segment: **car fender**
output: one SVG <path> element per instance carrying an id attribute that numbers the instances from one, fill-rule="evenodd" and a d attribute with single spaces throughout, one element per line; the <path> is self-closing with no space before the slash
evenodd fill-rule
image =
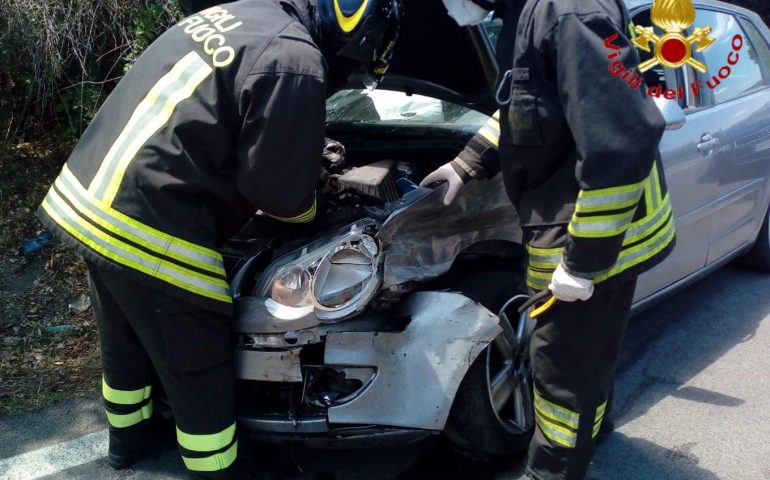
<path id="1" fill-rule="evenodd" d="M 366 389 L 349 402 L 328 409 L 328 419 L 331 424 L 371 424 L 435 430 L 443 430 L 457 390 L 470 366 L 487 345 L 502 332 L 497 316 L 481 305 L 458 293 L 442 292 L 419 292 L 410 296 L 399 307 L 395 315 L 411 318 L 407 326 L 402 332 L 344 332 L 330 333 L 326 339 L 325 364 L 329 366 L 366 366 L 375 368 L 377 373 Z"/>

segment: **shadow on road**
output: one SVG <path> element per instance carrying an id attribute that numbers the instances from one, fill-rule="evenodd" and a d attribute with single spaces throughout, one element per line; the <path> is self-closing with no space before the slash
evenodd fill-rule
<path id="1" fill-rule="evenodd" d="M 685 289 L 645 312 L 631 319 L 617 371 L 615 409 L 616 425 L 621 426 L 643 415 L 664 398 L 671 396 L 698 403 L 730 407 L 742 406 L 744 400 L 733 396 L 728 392 L 718 392 L 685 385 L 691 379 L 716 362 L 734 347 L 751 339 L 764 318 L 770 315 L 770 303 L 764 294 L 770 287 L 770 275 L 729 266 Z M 740 289 L 728 288 L 728 285 L 741 285 Z M 632 381 L 625 377 L 640 377 Z"/>
<path id="2" fill-rule="evenodd" d="M 690 452 L 695 444 L 686 444 L 673 449 L 665 448 L 643 439 L 631 438 L 616 432 L 608 441 L 599 448 L 594 458 L 594 467 L 601 467 L 602 477 L 589 475 L 586 480 L 619 480 L 623 479 L 648 480 L 674 479 L 679 480 L 720 480 L 720 477 L 709 471 L 698 466 L 700 460 Z"/>

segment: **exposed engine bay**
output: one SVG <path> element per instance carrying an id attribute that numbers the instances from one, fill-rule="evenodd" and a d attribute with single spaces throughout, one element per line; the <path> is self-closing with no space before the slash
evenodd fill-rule
<path id="1" fill-rule="evenodd" d="M 461 255 L 475 255 L 473 265 L 479 265 L 478 255 L 503 257 L 522 240 L 517 217 L 499 178 L 468 183 L 450 207 L 443 206 L 444 186 L 418 187 L 420 179 L 441 163 L 427 165 L 391 158 L 376 158 L 345 167 L 338 148 L 326 157 L 320 182 L 319 217 L 311 225 L 286 225 L 259 214 L 223 252 L 231 263 L 231 284 L 235 300 L 236 374 L 238 379 L 239 417 L 263 437 L 266 429 L 280 436 L 290 430 L 303 435 L 336 431 L 333 424 L 346 425 L 342 430 L 353 435 L 370 423 L 397 427 L 403 410 L 395 406 L 365 407 L 368 401 L 378 401 L 387 376 L 401 377 L 405 368 L 433 377 L 439 361 L 449 377 L 436 388 L 453 390 L 483 345 L 465 331 L 480 328 L 479 339 L 493 339 L 499 329 L 484 308 L 473 304 L 471 299 L 435 290 L 455 290 L 447 274 Z M 432 322 L 449 314 L 467 319 L 442 332 L 458 351 L 443 349 L 420 362 L 414 355 L 428 347 L 423 342 L 437 339 Z M 432 407 L 403 425 L 436 430 L 442 429 L 451 404 Z M 428 290 L 423 301 L 408 302 L 420 290 Z M 450 398 L 455 393 L 437 389 L 434 398 Z M 373 342 L 384 342 L 381 350 L 366 352 Z M 403 391 L 405 399 L 425 387 L 415 382 L 415 392 Z M 452 358 L 458 355 L 465 360 L 457 364 Z M 400 396 L 390 393 L 390 399 L 399 401 Z M 291 425 L 301 419 L 301 427 Z"/>

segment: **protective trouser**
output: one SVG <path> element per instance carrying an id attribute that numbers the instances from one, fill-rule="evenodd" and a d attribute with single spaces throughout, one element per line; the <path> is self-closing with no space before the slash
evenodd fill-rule
<path id="1" fill-rule="evenodd" d="M 535 392 L 535 414 L 537 427 L 528 451 L 528 475 L 537 480 L 578 480 L 584 478 L 590 461 L 596 438 L 607 410 L 607 404 L 611 395 L 615 365 L 626 326 L 636 284 L 636 278 L 629 281 L 597 285 L 594 294 L 588 301 L 571 303 L 559 302 L 550 310 L 538 318 L 531 345 L 531 354 Z"/>
<path id="2" fill-rule="evenodd" d="M 177 440 L 184 463 L 194 478 L 224 479 L 229 477 L 237 454 L 234 406 L 234 379 L 228 317 L 198 309 L 135 282 L 120 273 L 88 262 L 90 287 L 100 339 L 103 370 L 103 393 L 111 438 L 136 437 L 132 433 L 149 419 L 153 412 L 152 393 L 153 367 L 168 397 L 177 427 Z"/>

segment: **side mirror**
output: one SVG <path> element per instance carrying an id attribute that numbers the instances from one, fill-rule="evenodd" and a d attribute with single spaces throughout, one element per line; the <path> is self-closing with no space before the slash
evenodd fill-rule
<path id="1" fill-rule="evenodd" d="M 682 127 L 686 122 L 686 116 L 676 100 L 672 100 L 659 97 L 653 97 L 654 102 L 664 117 L 666 124 L 665 130 L 676 130 Z"/>

